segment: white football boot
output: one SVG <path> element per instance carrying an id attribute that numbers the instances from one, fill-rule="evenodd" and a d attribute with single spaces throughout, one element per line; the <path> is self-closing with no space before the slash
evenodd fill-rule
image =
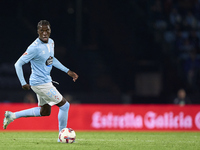
<path id="1" fill-rule="evenodd" d="M 14 121 L 13 116 L 12 118 L 13 114 L 13 113 L 9 111 L 5 111 L 5 117 L 3 121 L 3 129 L 6 129 L 9 124 L 13 121 Z"/>

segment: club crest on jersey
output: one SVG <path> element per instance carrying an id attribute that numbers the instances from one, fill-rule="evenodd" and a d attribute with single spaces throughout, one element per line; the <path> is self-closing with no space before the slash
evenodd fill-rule
<path id="1" fill-rule="evenodd" d="M 53 57 L 50 56 L 46 61 L 46 65 L 49 66 L 53 63 Z"/>

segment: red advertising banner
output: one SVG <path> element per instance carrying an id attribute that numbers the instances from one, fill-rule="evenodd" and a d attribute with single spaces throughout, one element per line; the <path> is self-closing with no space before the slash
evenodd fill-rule
<path id="1" fill-rule="evenodd" d="M 125 130 L 140 131 L 162 130 L 163 131 L 200 131 L 200 105 L 176 106 L 178 105 L 120 105 L 86 104 L 71 104 L 69 112 L 68 126 L 76 130 L 117 130 L 121 131 Z M 57 119 L 59 108 L 53 105 L 51 115 L 46 117 L 38 117 L 20 118 L 15 120 L 8 126 L 6 130 L 58 130 L 58 119 Z M 29 104 L 8 104 L 0 103 L 0 120 L 4 121 L 3 120 L 4 116 L 4 112 L 7 110 L 13 111 L 13 112 L 34 107 L 37 107 L 37 105 Z M 4 130 L 1 127 L 0 130 Z"/>

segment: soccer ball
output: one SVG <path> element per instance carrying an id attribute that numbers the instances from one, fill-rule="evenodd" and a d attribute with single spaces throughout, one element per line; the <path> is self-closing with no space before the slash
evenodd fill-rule
<path id="1" fill-rule="evenodd" d="M 59 133 L 59 139 L 61 143 L 73 143 L 75 140 L 76 136 L 75 131 L 71 128 L 66 128 L 62 129 Z"/>

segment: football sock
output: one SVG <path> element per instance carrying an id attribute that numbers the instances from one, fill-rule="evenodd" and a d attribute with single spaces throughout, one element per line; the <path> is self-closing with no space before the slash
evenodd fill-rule
<path id="1" fill-rule="evenodd" d="M 16 119 L 22 117 L 34 117 L 41 116 L 40 113 L 40 111 L 41 107 L 36 107 L 32 108 L 20 111 L 16 112 L 15 113 Z"/>
<path id="2" fill-rule="evenodd" d="M 64 128 L 66 128 L 67 124 L 68 117 L 68 113 L 70 105 L 67 101 L 63 106 L 59 107 L 58 119 L 59 123 L 59 132 Z"/>

